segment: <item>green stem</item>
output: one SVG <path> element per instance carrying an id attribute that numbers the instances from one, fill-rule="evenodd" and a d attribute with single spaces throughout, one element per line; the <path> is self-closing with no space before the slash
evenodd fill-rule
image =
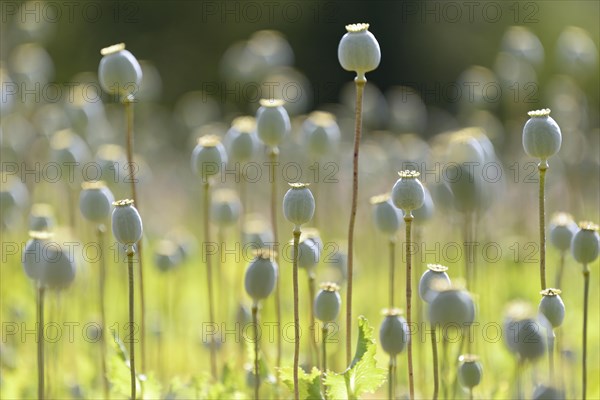
<path id="1" fill-rule="evenodd" d="M 448 399 L 448 341 L 442 330 L 442 349 L 441 372 L 441 390 L 443 394 L 444 399 Z"/>
<path id="2" fill-rule="evenodd" d="M 127 250 L 128 264 L 129 297 L 129 324 L 130 358 L 130 375 L 131 395 L 131 399 L 136 400 L 136 380 L 135 357 L 135 340 L 134 336 L 135 332 L 135 326 L 134 295 L 134 282 L 133 259 L 135 252 L 133 245 L 129 245 Z"/>
<path id="3" fill-rule="evenodd" d="M 562 282 L 562 278 L 564 273 L 565 259 L 566 252 L 565 251 L 561 251 L 560 253 L 560 257 L 559 268 L 556 275 L 555 286 L 555 288 L 561 288 Z"/>
<path id="4" fill-rule="evenodd" d="M 276 166 L 278 159 L 279 151 L 277 147 L 271 147 L 269 154 L 271 165 L 271 202 L 270 206 L 271 220 L 271 227 L 273 235 L 273 247 L 275 261 L 279 266 L 279 245 L 278 240 L 277 217 L 278 198 L 277 193 Z M 281 366 L 282 347 L 281 322 L 281 292 L 280 283 L 281 279 L 280 274 L 277 274 L 275 292 L 276 329 L 277 341 L 276 364 L 276 369 L 279 370 Z M 277 387 L 279 387 L 280 374 L 276 374 Z"/>
<path id="5" fill-rule="evenodd" d="M 294 392 L 294 399 L 299 400 L 298 372 L 299 364 L 299 352 L 300 336 L 299 313 L 298 288 L 298 253 L 299 241 L 301 233 L 300 227 L 296 226 L 293 232 L 293 291 L 294 313 L 294 359 L 293 370 Z"/>
<path id="6" fill-rule="evenodd" d="M 549 371 L 549 382 L 555 382 L 555 377 L 554 379 L 555 372 L 554 359 L 554 355 L 555 335 L 553 329 L 548 336 L 548 349 Z"/>
<path id="7" fill-rule="evenodd" d="M 395 356 L 390 356 L 390 358 L 388 368 L 388 399 L 393 400 L 391 399 L 395 399 L 395 389 L 394 368 L 396 360 L 395 361 Z"/>
<path id="8" fill-rule="evenodd" d="M 254 330 L 254 399 L 259 400 L 260 377 L 259 368 L 259 361 L 258 322 L 258 304 L 254 303 L 252 307 L 252 315 Z"/>
<path id="9" fill-rule="evenodd" d="M 584 271 L 583 273 L 584 277 L 584 289 L 583 330 L 583 345 L 582 368 L 582 399 L 585 400 L 586 398 L 587 386 L 587 334 L 588 312 L 589 288 L 590 272 L 586 263 L 583 267 Z"/>
<path id="10" fill-rule="evenodd" d="M 366 78 L 355 78 L 356 94 L 355 119 L 355 128 L 353 158 L 353 176 L 352 197 L 351 210 L 348 233 L 347 277 L 346 321 L 346 361 L 349 366 L 352 355 L 352 297 L 353 275 L 353 253 L 354 231 L 355 222 L 357 210 L 358 184 L 359 151 L 362 129 L 362 104 L 364 88 L 366 84 Z"/>
<path id="11" fill-rule="evenodd" d="M 390 310 L 394 308 L 394 301 L 395 279 L 395 239 L 393 236 L 389 241 L 389 252 L 390 262 L 389 269 L 390 267 L 389 297 L 389 301 L 390 305 L 389 306 Z"/>
<path id="12" fill-rule="evenodd" d="M 327 394 L 325 386 L 326 371 L 327 365 L 327 356 L 326 345 L 327 341 L 328 327 L 327 323 L 324 323 L 322 330 L 322 345 L 321 378 L 321 383 L 323 395 L 324 399 L 327 400 Z"/>
<path id="13" fill-rule="evenodd" d="M 97 228 L 98 245 L 100 250 L 99 261 L 99 296 L 100 316 L 101 334 L 100 339 L 101 343 L 101 359 L 102 377 L 104 398 L 109 399 L 109 383 L 107 373 L 106 350 L 107 352 L 106 339 L 106 322 L 105 299 L 106 264 L 105 259 L 102 254 L 104 247 L 104 240 L 105 226 L 101 223 Z"/>
<path id="14" fill-rule="evenodd" d="M 37 308 L 38 328 L 37 349 L 38 383 L 38 399 L 43 400 L 45 392 L 44 391 L 45 387 L 44 382 L 44 345 L 45 341 L 44 336 L 44 299 L 45 291 L 44 287 L 40 285 L 37 291 Z"/>
<path id="15" fill-rule="evenodd" d="M 545 176 L 548 165 L 546 161 L 541 161 L 538 166 L 540 176 L 539 181 L 539 225 L 540 233 L 539 231 L 540 239 L 540 273 L 541 289 L 546 290 L 546 276 L 545 272 L 546 256 L 546 247 L 545 224 Z"/>
<path id="16" fill-rule="evenodd" d="M 210 182 L 208 178 L 204 184 L 204 202 L 203 206 L 204 210 L 204 238 L 207 273 L 207 289 L 209 313 L 209 323 L 211 326 L 215 323 L 214 310 L 214 298 L 212 276 L 212 258 L 209 253 L 210 237 L 211 237 L 209 216 L 210 202 Z M 216 348 L 214 335 L 211 335 L 211 343 L 209 344 L 210 350 L 210 355 L 211 375 L 215 381 L 217 378 L 217 371 Z"/>
<path id="17" fill-rule="evenodd" d="M 406 276 L 406 309 L 407 323 L 409 328 L 412 327 L 412 318 L 411 311 L 412 291 L 411 256 L 411 230 L 413 218 L 412 212 L 410 211 L 405 214 L 404 220 L 406 227 L 406 257 L 407 261 Z M 412 348 L 412 341 L 409 340 L 407 346 L 408 375 L 409 381 L 409 387 L 410 399 L 414 400 L 414 382 L 413 371 Z"/>
<path id="18" fill-rule="evenodd" d="M 315 276 L 313 272 L 308 272 L 308 280 L 309 298 L 308 298 L 310 314 L 309 345 L 309 351 L 310 359 L 309 364 L 312 364 L 312 357 L 313 351 L 316 355 L 316 364 L 317 368 L 319 367 L 318 356 L 318 339 L 316 338 L 315 331 L 316 327 L 314 310 L 315 288 Z"/>
<path id="19" fill-rule="evenodd" d="M 436 328 L 432 326 L 431 333 L 431 343 L 432 347 L 433 365 L 434 389 L 433 396 L 433 400 L 437 400 L 438 396 L 439 388 L 438 362 L 437 344 L 436 333 Z"/>

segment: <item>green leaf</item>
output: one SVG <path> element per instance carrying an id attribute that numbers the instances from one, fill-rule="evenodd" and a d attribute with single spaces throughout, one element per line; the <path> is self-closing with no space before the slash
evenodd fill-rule
<path id="1" fill-rule="evenodd" d="M 348 369 L 340 374 L 328 373 L 325 382 L 328 397 L 337 399 L 339 398 L 358 399 L 363 393 L 372 393 L 378 389 L 386 380 L 386 370 L 377 367 L 375 358 L 376 348 L 375 342 L 373 338 L 373 329 L 369 324 L 365 317 L 359 316 L 359 335 L 355 355 Z"/>
<path id="2" fill-rule="evenodd" d="M 309 375 L 301 367 L 298 370 L 299 398 L 303 400 L 312 399 L 322 399 L 323 397 L 321 393 L 320 381 L 321 371 L 314 367 Z M 284 367 L 280 369 L 280 379 L 292 392 L 294 391 L 293 368 L 289 367 Z"/>

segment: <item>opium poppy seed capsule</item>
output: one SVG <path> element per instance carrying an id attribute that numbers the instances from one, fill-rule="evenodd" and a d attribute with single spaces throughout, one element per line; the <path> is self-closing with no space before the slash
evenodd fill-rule
<path id="1" fill-rule="evenodd" d="M 506 332 L 505 339 L 509 348 L 520 356 L 523 360 L 534 360 L 539 358 L 544 355 L 547 347 L 546 342 L 546 330 L 542 323 L 533 317 L 515 320 L 507 323 L 504 328 Z"/>
<path id="2" fill-rule="evenodd" d="M 132 53 L 125 49 L 125 43 L 120 43 L 101 49 L 102 58 L 99 65 L 98 72 L 98 77 L 103 90 L 111 94 L 125 97 L 137 93 L 142 77 L 142 70 L 138 60 L 134 57 Z"/>
<path id="3" fill-rule="evenodd" d="M 543 385 L 538 385 L 534 390 L 532 400 L 565 400 L 566 398 L 565 394 L 561 391 L 555 388 Z"/>
<path id="4" fill-rule="evenodd" d="M 303 233 L 301 236 L 298 246 L 298 266 L 310 272 L 315 268 L 319 261 L 320 251 L 318 242 L 313 238 L 308 236 Z M 293 241 L 290 243 L 293 244 Z"/>
<path id="5" fill-rule="evenodd" d="M 237 117 L 232 122 L 231 127 L 227 132 L 225 136 L 224 142 L 231 162 L 246 162 L 252 159 L 258 148 L 258 140 L 256 134 L 256 122 L 255 118 L 249 116 Z"/>
<path id="6" fill-rule="evenodd" d="M 472 324 L 475 317 L 475 306 L 471 296 L 467 291 L 451 288 L 439 292 L 433 299 L 430 304 L 429 311 L 429 318 L 432 325 L 440 325 L 444 326 L 451 325 L 458 325 L 463 326 Z"/>
<path id="7" fill-rule="evenodd" d="M 40 283 L 48 288 L 58 290 L 67 288 L 74 281 L 76 268 L 73 255 L 68 252 L 66 248 L 62 248 L 58 243 L 52 243 L 45 247 L 44 258 L 45 262 L 42 274 L 40 278 Z"/>
<path id="8" fill-rule="evenodd" d="M 261 99 L 259 108 L 256 114 L 256 128 L 258 136 L 262 142 L 271 147 L 277 147 L 286 135 L 288 135 L 291 129 L 291 123 L 288 113 L 283 106 L 285 101 L 278 99 Z"/>
<path id="9" fill-rule="evenodd" d="M 588 221 L 584 221 L 579 224 L 579 229 L 572 238 L 571 248 L 572 254 L 576 261 L 582 264 L 588 264 L 594 261 L 598 257 L 600 245 L 600 241 L 598 233 L 598 225 Z"/>
<path id="10" fill-rule="evenodd" d="M 570 249 L 572 238 L 579 228 L 570 214 L 562 212 L 553 215 L 550 223 L 549 236 L 550 241 L 558 250 L 563 251 Z"/>
<path id="11" fill-rule="evenodd" d="M 424 185 L 424 201 L 422 207 L 419 208 L 413 211 L 413 215 L 416 220 L 420 222 L 423 222 L 431 219 L 435 210 L 435 206 L 430 192 Z"/>
<path id="12" fill-rule="evenodd" d="M 277 278 L 278 270 L 278 266 L 274 259 L 274 252 L 267 249 L 259 249 L 254 252 L 255 257 L 251 262 L 248 267 L 245 274 L 245 289 L 247 293 L 255 302 L 264 299 L 270 295 L 274 289 Z"/>
<path id="13" fill-rule="evenodd" d="M 372 206 L 373 219 L 376 227 L 379 231 L 391 237 L 395 235 L 403 222 L 403 217 L 402 212 L 392 205 L 389 194 L 384 194 L 375 196 L 370 199 Z"/>
<path id="14" fill-rule="evenodd" d="M 402 352 L 405 348 L 410 339 L 410 335 L 407 323 L 402 314 L 401 310 L 397 309 L 390 309 L 388 310 L 384 310 L 384 319 L 380 327 L 379 334 L 380 343 L 384 351 L 390 356 L 394 356 Z"/>
<path id="15" fill-rule="evenodd" d="M 244 251 L 249 248 L 252 248 L 256 249 L 269 247 L 274 245 L 274 238 L 269 224 L 261 216 L 255 215 L 246 216 L 246 221 L 242 235 Z"/>
<path id="16" fill-rule="evenodd" d="M 560 295 L 562 291 L 559 289 L 549 288 L 540 292 L 542 298 L 539 305 L 539 312 L 546 318 L 553 328 L 559 327 L 563 322 L 565 315 L 565 306 Z"/>
<path id="17" fill-rule="evenodd" d="M 482 366 L 479 360 L 479 358 L 475 355 L 470 354 L 460 355 L 459 360 L 460 364 L 458 370 L 458 377 L 460 382 L 463 387 L 471 389 L 476 386 L 480 384 L 482 378 L 483 372 Z"/>
<path id="18" fill-rule="evenodd" d="M 197 144 L 194 149 L 191 158 L 193 171 L 205 181 L 209 178 L 219 174 L 227 160 L 227 155 L 225 149 L 218 136 L 214 135 L 204 135 L 198 139 Z"/>
<path id="19" fill-rule="evenodd" d="M 523 146 L 526 153 L 531 156 L 539 159 L 545 161 L 560 150 L 562 139 L 560 128 L 554 119 L 550 117 L 550 109 L 544 109 L 527 112 L 530 118 L 523 127 Z"/>
<path id="20" fill-rule="evenodd" d="M 29 218 L 29 231 L 48 231 L 52 229 L 54 225 L 54 214 L 52 206 L 48 204 L 44 203 L 37 203 L 32 205 L 32 206 Z"/>
<path id="21" fill-rule="evenodd" d="M 114 197 L 111 191 L 103 181 L 91 181 L 82 183 L 82 189 L 80 193 L 79 200 L 80 211 L 85 219 L 94 222 L 100 222 L 105 220 L 110 214 L 114 200 Z"/>
<path id="22" fill-rule="evenodd" d="M 412 214 L 412 211 L 422 207 L 425 195 L 423 186 L 419 179 L 420 173 L 416 171 L 407 170 L 398 172 L 400 178 L 393 187 L 391 196 L 393 202 L 396 207 L 402 210 L 407 214 Z"/>
<path id="23" fill-rule="evenodd" d="M 154 254 L 154 262 L 156 266 L 161 272 L 165 272 L 170 270 L 176 267 L 181 261 L 181 253 L 178 247 L 175 243 L 170 240 L 161 240 L 156 246 Z"/>
<path id="24" fill-rule="evenodd" d="M 440 291 L 448 288 L 451 286 L 451 282 L 447 273 L 448 267 L 438 264 L 427 264 L 427 269 L 420 278 L 419 285 L 419 295 L 422 300 L 428 303 L 430 303 Z"/>
<path id="25" fill-rule="evenodd" d="M 341 136 L 340 130 L 334 115 L 330 113 L 321 111 L 313 111 L 303 123 L 303 129 L 309 152 L 312 156 L 317 158 L 334 152 L 338 147 Z"/>
<path id="26" fill-rule="evenodd" d="M 310 221 L 314 215 L 315 207 L 315 200 L 310 189 L 309 191 L 307 183 L 290 183 L 290 188 L 284 196 L 283 203 L 283 209 L 285 218 L 290 222 L 298 226 L 300 226 Z"/>
<path id="27" fill-rule="evenodd" d="M 365 80 L 365 73 L 369 72 L 377 68 L 381 59 L 381 52 L 379 44 L 373 34 L 368 31 L 370 25 L 366 23 L 346 24 L 347 33 L 341 38 L 338 48 L 338 58 L 341 65 L 345 70 L 356 72 L 358 80 Z"/>
<path id="28" fill-rule="evenodd" d="M 217 189 L 212 197 L 211 212 L 211 220 L 221 227 L 234 225 L 239 219 L 241 212 L 241 204 L 236 192 L 230 189 Z"/>
<path id="29" fill-rule="evenodd" d="M 112 213 L 112 230 L 114 235 L 118 242 L 124 245 L 133 245 L 139 241 L 142 237 L 143 229 L 141 216 L 135 207 L 133 200 L 126 199 L 124 200 L 120 200 L 113 203 L 115 207 Z"/>
<path id="30" fill-rule="evenodd" d="M 22 256 L 22 265 L 27 276 L 34 281 L 38 281 L 41 279 L 45 265 L 45 251 L 50 239 L 53 235 L 49 232 L 45 231 L 30 231 L 29 234 L 30 238 L 26 244 Z"/>
<path id="31" fill-rule="evenodd" d="M 315 317 L 324 323 L 333 321 L 338 317 L 341 306 L 341 298 L 339 294 L 339 287 L 336 283 L 328 282 L 321 285 L 321 289 L 318 293 L 314 301 Z"/>

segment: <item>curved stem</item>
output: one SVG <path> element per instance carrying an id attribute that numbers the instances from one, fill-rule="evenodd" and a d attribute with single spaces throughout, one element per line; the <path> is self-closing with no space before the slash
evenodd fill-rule
<path id="1" fill-rule="evenodd" d="M 432 326 L 431 333 L 431 343 L 432 347 L 433 365 L 434 389 L 433 396 L 433 400 L 437 400 L 438 396 L 439 388 L 438 362 L 437 345 L 436 332 L 436 328 Z"/>
<path id="2" fill-rule="evenodd" d="M 45 341 L 44 336 L 44 299 L 45 291 L 44 287 L 40 285 L 37 291 L 37 314 L 38 322 L 37 355 L 38 377 L 38 399 L 42 400 L 45 398 L 44 367 L 44 345 Z"/>
<path id="3" fill-rule="evenodd" d="M 99 298 L 100 316 L 101 334 L 100 339 L 101 343 L 101 359 L 102 377 L 104 398 L 109 399 L 109 383 L 107 373 L 106 350 L 107 350 L 106 343 L 106 322 L 105 299 L 106 262 L 102 253 L 104 248 L 104 240 L 105 226 L 101 223 L 97 228 L 97 233 L 98 245 L 100 250 L 99 261 Z"/>
<path id="4" fill-rule="evenodd" d="M 582 368 L 582 399 L 585 400 L 586 398 L 587 386 L 587 332 L 588 312 L 589 290 L 590 272 L 586 263 L 583 267 L 584 271 L 583 273 L 584 277 L 584 289 L 583 330 L 583 345 Z"/>
<path id="5" fill-rule="evenodd" d="M 129 328 L 130 350 L 130 374 L 131 398 L 135 400 L 136 398 L 136 380 L 135 357 L 135 340 L 134 336 L 135 332 L 134 289 L 133 257 L 135 253 L 133 246 L 129 246 L 127 250 L 128 265 L 129 299 Z"/>
<path id="6" fill-rule="evenodd" d="M 412 212 L 408 211 L 404 218 L 406 229 L 406 257 L 407 261 L 406 274 L 406 309 L 407 323 L 410 330 L 412 326 L 411 304 L 412 298 L 412 286 L 411 263 L 411 254 L 412 250 L 411 245 L 411 230 L 413 218 Z M 409 340 L 407 346 L 408 375 L 409 381 L 409 386 L 410 400 L 414 399 L 414 382 L 413 371 L 412 348 L 412 340 Z"/>
<path id="7" fill-rule="evenodd" d="M 299 400 L 298 372 L 299 364 L 299 355 L 300 333 L 299 317 L 298 284 L 298 253 L 299 241 L 301 233 L 300 227 L 295 227 L 293 234 L 293 291 L 294 313 L 294 359 L 293 370 L 294 392 L 294 399 Z"/>
<path id="8" fill-rule="evenodd" d="M 395 238 L 391 237 L 389 241 L 389 250 L 390 264 L 389 269 L 390 267 L 389 298 L 389 308 L 392 309 L 394 308 L 394 301 L 395 279 Z"/>
<path id="9" fill-rule="evenodd" d="M 270 174 L 271 180 L 271 211 L 271 227 L 273 235 L 273 249 L 275 253 L 275 261 L 279 266 L 279 248 L 277 222 L 277 210 L 278 202 L 276 172 L 276 165 L 278 161 L 278 157 L 279 151 L 277 147 L 271 148 L 269 153 L 271 170 Z M 277 274 L 275 292 L 276 329 L 277 341 L 276 365 L 277 371 L 281 366 L 282 345 L 281 324 L 281 302 L 280 283 L 281 279 L 280 274 Z M 276 373 L 277 387 L 279 387 L 280 376 Z"/>
<path id="10" fill-rule="evenodd" d="M 260 378 L 259 367 L 259 354 L 258 321 L 258 306 L 255 302 L 252 307 L 252 316 L 254 328 L 254 396 L 255 400 L 259 399 Z"/>
<path id="11" fill-rule="evenodd" d="M 214 310 L 214 298 L 212 276 L 212 258 L 209 252 L 210 239 L 211 235 L 210 230 L 209 212 L 210 206 L 210 181 L 207 179 L 204 183 L 204 202 L 203 206 L 204 232 L 204 239 L 207 273 L 207 289 L 209 313 L 209 323 L 211 326 L 215 323 Z M 216 349 L 214 335 L 211 335 L 211 343 L 209 344 L 210 350 L 210 356 L 211 374 L 213 379 L 217 380 L 217 370 Z"/>
<path id="12" fill-rule="evenodd" d="M 359 152 L 362 129 L 362 103 L 364 88 L 366 84 L 366 80 L 363 75 L 362 79 L 358 77 L 355 79 L 356 93 L 355 120 L 354 151 L 353 152 L 353 177 L 352 196 L 351 211 L 349 223 L 348 236 L 347 276 L 346 322 L 346 361 L 349 366 L 352 355 L 351 342 L 352 344 L 352 296 L 353 274 L 353 248 L 354 230 L 357 208 L 358 184 L 358 172 Z"/>
<path id="13" fill-rule="evenodd" d="M 546 256 L 546 247 L 545 224 L 545 174 L 548 167 L 547 162 L 543 161 L 538 166 L 540 176 L 539 181 L 539 211 L 540 257 L 540 273 L 541 289 L 546 290 L 546 276 L 545 272 Z"/>

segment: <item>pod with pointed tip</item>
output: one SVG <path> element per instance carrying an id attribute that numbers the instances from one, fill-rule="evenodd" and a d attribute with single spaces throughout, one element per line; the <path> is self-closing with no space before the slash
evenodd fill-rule
<path id="1" fill-rule="evenodd" d="M 542 160 L 546 160 L 560 150 L 562 139 L 561 131 L 559 126 L 554 119 L 550 117 L 550 109 L 544 109 L 542 110 L 530 111 L 528 114 L 530 118 L 523 127 L 523 146 L 526 153 L 531 156 Z"/>
<path id="2" fill-rule="evenodd" d="M 397 313 L 390 313 L 385 316 L 379 331 L 379 337 L 382 348 L 389 356 L 394 356 L 400 353 L 405 349 L 410 337 L 408 326 L 406 320 Z"/>
<path id="3" fill-rule="evenodd" d="M 415 171 L 399 171 L 400 178 L 394 185 L 392 189 L 392 200 L 394 205 L 405 212 L 405 214 L 410 213 L 414 210 L 422 207 L 425 199 L 424 188 L 418 177 L 421 175 Z"/>
<path id="4" fill-rule="evenodd" d="M 115 207 L 112 213 L 112 228 L 113 234 L 118 242 L 124 245 L 133 245 L 141 239 L 143 231 L 142 220 L 139 213 L 133 204 L 133 200 L 120 200 L 113 203 Z"/>

